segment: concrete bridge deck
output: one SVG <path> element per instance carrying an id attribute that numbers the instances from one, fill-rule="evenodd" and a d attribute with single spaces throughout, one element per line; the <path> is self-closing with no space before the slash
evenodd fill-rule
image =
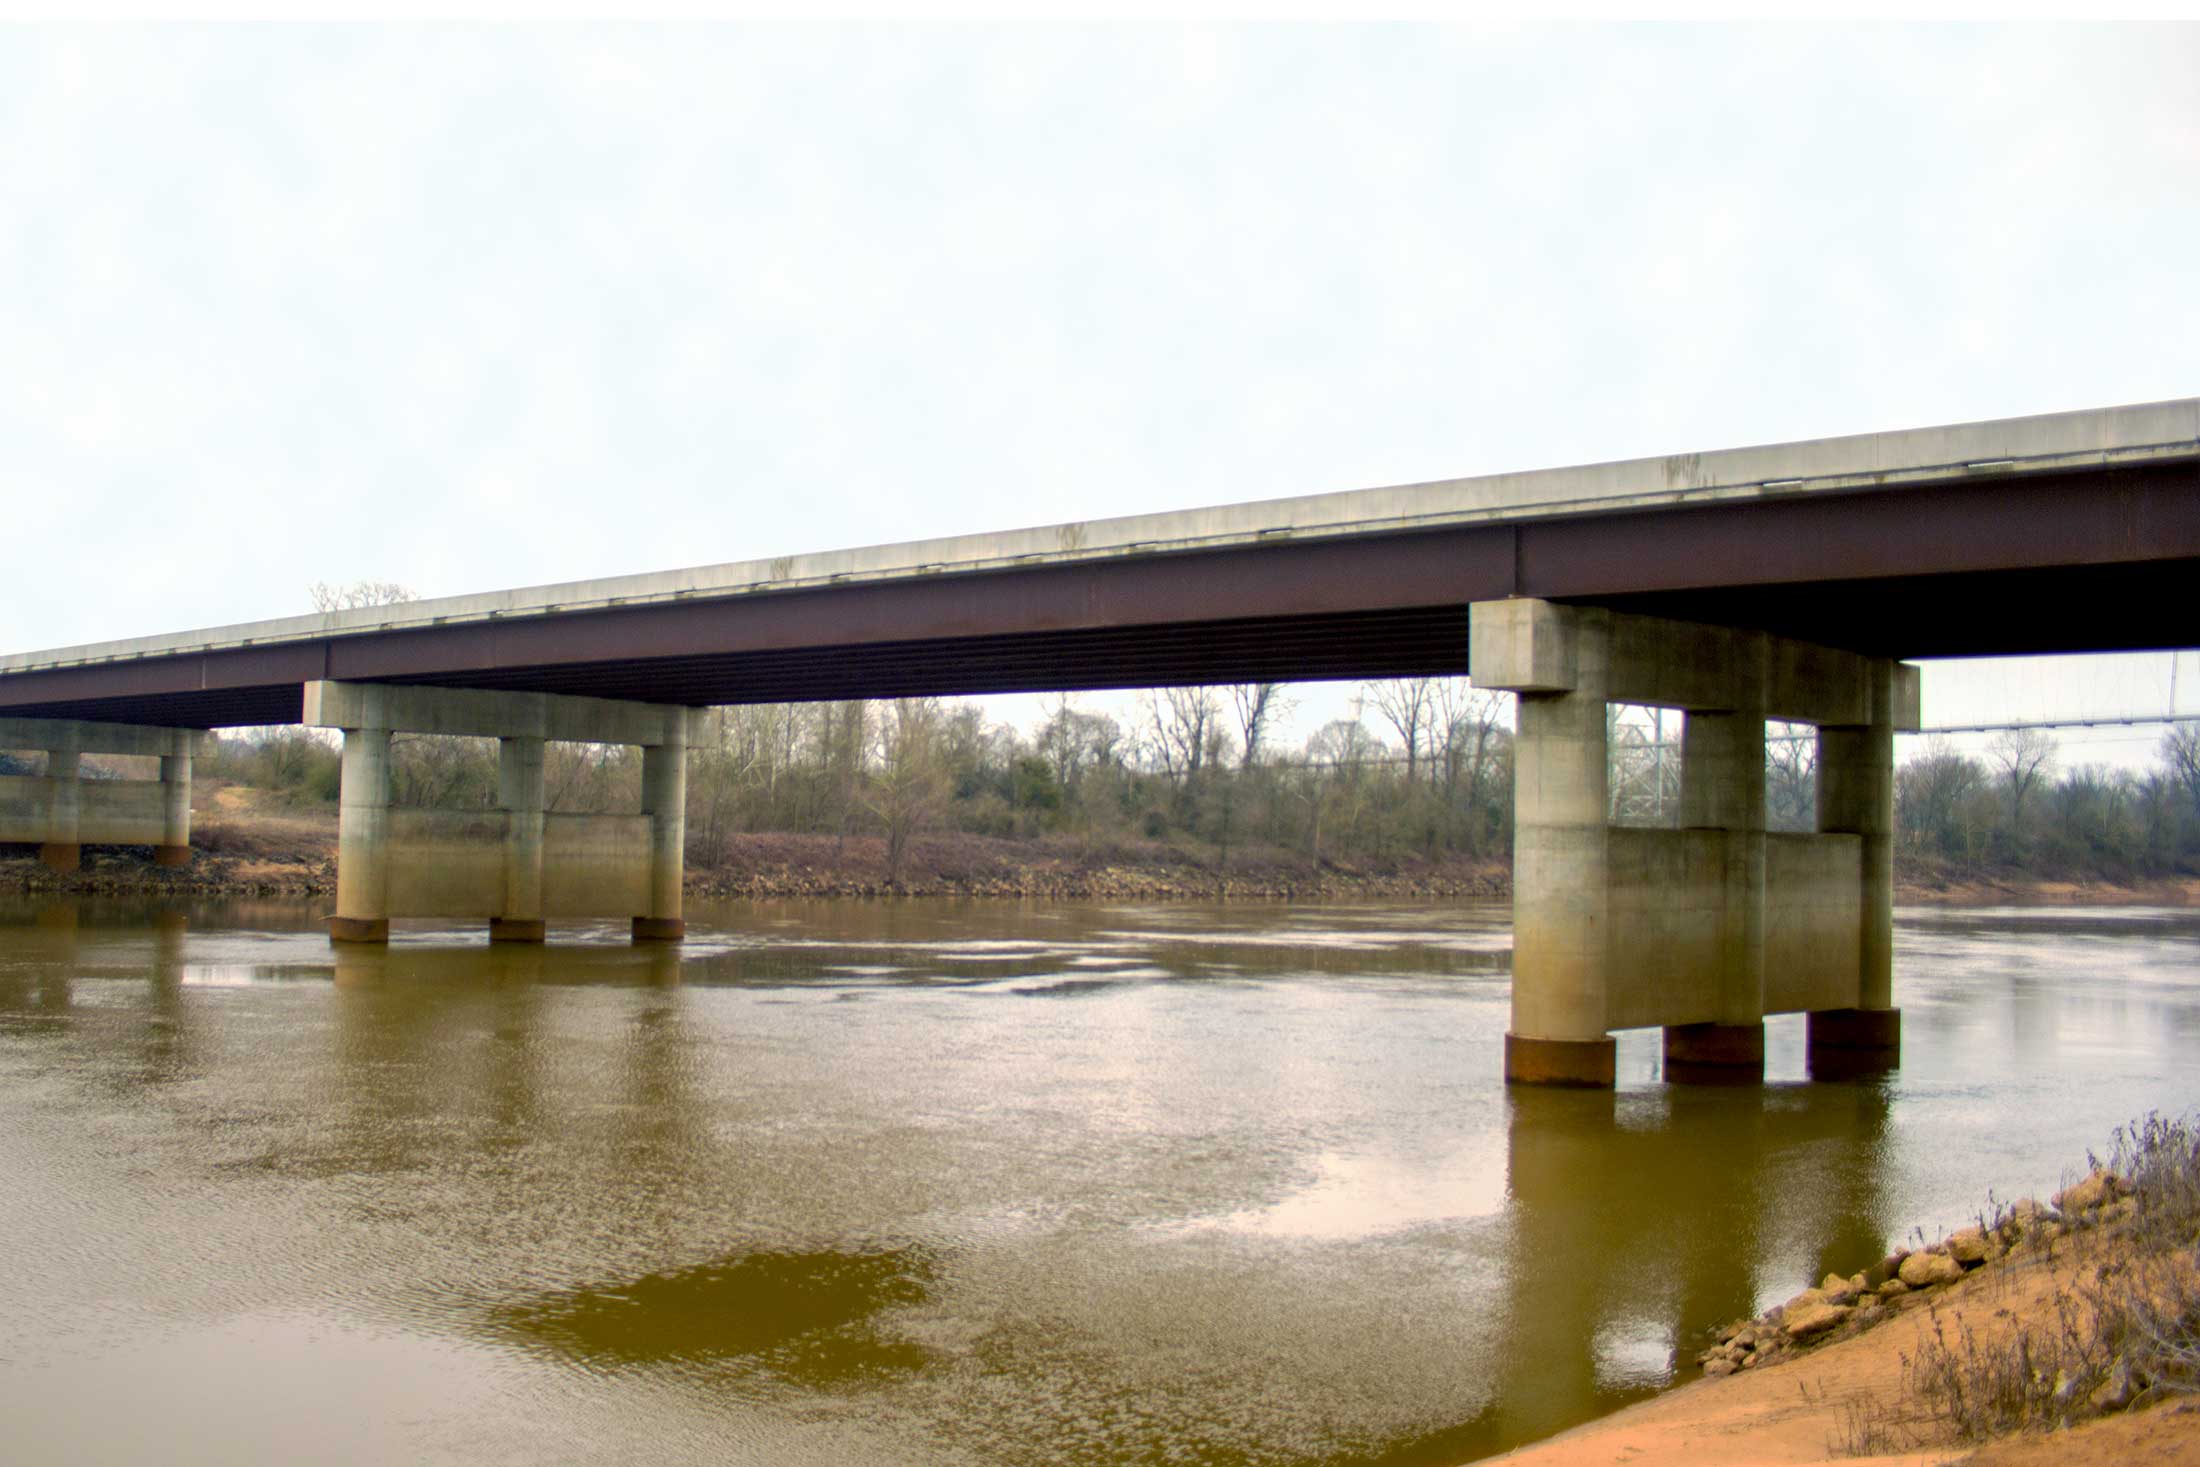
<path id="1" fill-rule="evenodd" d="M 1879 657 L 2153 649 L 2200 644 L 2200 398 L 2171 402 L 1362 490 L 486 593 L 0 656 L 0 712 L 200 727 L 297 721 L 309 680 L 392 681 L 703 704 L 1465 672 L 1467 606 L 1521 595 L 1768 632 Z"/>

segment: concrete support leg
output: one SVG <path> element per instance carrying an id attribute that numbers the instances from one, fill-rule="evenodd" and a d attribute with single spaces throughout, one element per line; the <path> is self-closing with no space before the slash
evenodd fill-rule
<path id="1" fill-rule="evenodd" d="M 1765 723 L 1764 695 L 1767 637 L 1746 634 L 1735 637 L 1735 709 L 1689 711 L 1683 729 L 1682 799 L 1684 827 L 1721 831 L 1720 934 L 1713 980 L 1718 1015 L 1714 1021 L 1664 1028 L 1665 1078 L 1674 1083 L 1750 1083 L 1762 1080 L 1766 906 Z"/>
<path id="2" fill-rule="evenodd" d="M 47 749 L 46 777 L 51 782 L 46 839 L 41 845 L 40 860 L 55 871 L 70 872 L 78 870 L 82 861 L 79 840 L 81 786 L 80 782 L 81 750 L 73 744 L 60 744 Z"/>
<path id="3" fill-rule="evenodd" d="M 1764 1033 L 1762 1021 L 1743 1024 L 1703 1023 L 1663 1027 L 1664 1078 L 1671 1084 L 1754 1084 L 1762 1081 L 1764 1065 Z"/>
<path id="4" fill-rule="evenodd" d="M 651 822 L 651 870 L 648 914 L 634 916 L 631 935 L 635 941 L 678 941 L 684 938 L 683 895 L 687 747 L 684 736 L 678 741 L 643 747 L 642 805 Z"/>
<path id="5" fill-rule="evenodd" d="M 163 867 L 178 868 L 188 866 L 190 859 L 190 835 L 192 756 L 188 754 L 162 755 L 160 763 L 163 804 L 163 836 L 154 853 L 155 864 Z"/>
<path id="6" fill-rule="evenodd" d="M 543 852 L 545 825 L 544 771 L 545 743 L 541 738 L 505 737 L 499 743 L 499 800 L 507 819 L 504 911 L 490 921 L 491 942 L 543 942 L 546 936 L 542 899 Z"/>
<path id="7" fill-rule="evenodd" d="M 1600 611 L 1565 611 L 1560 624 L 1571 647 L 1572 687 L 1565 692 L 1520 692 L 1515 750 L 1516 812 L 1512 1024 L 1505 1043 L 1508 1082 L 1609 1087 L 1615 1079 L 1615 1047 L 1606 1027 L 1609 772 L 1606 709 L 1608 620 Z"/>
<path id="8" fill-rule="evenodd" d="M 1819 827 L 1822 831 L 1854 833 L 1861 841 L 1858 997 L 1854 1009 L 1811 1014 L 1810 1059 L 1813 1073 L 1852 1073 L 1899 1064 L 1900 1024 L 1892 1003 L 1894 782 L 1893 759 L 1897 668 L 1891 662 L 1877 661 L 1868 666 L 1872 720 L 1866 725 L 1821 727 L 1819 737 Z"/>
<path id="9" fill-rule="evenodd" d="M 1882 1072 L 1900 1067 L 1901 1015 L 1897 1008 L 1816 1011 L 1808 1014 L 1807 1051 L 1809 1069 L 1814 1079 L 1837 1079 Z"/>
<path id="10" fill-rule="evenodd" d="M 330 920 L 330 940 L 338 942 L 386 942 L 388 938 L 389 810 L 391 795 L 391 732 L 385 728 L 349 728 L 344 730 L 339 812 L 337 912 Z"/>

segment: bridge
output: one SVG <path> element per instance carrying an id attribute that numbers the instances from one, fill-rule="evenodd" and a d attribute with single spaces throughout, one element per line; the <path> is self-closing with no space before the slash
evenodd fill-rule
<path id="1" fill-rule="evenodd" d="M 639 941 L 678 938 L 688 709 L 733 703 L 1453 674 L 1517 693 L 1514 1019 L 1506 1070 L 1514 1081 L 1610 1085 L 1613 1028 L 1663 1025 L 1669 1077 L 1713 1080 L 1761 1075 L 1764 1014 L 1808 1012 L 1814 1071 L 1892 1064 L 1900 1043 L 1891 994 L 1892 733 L 1919 725 L 1915 658 L 2177 648 L 2200 641 L 2200 399 L 1388 487 L 438 599 L 0 656 L 0 746 L 47 750 L 46 775 L 0 778 L 0 840 L 38 842 L 51 864 L 69 866 L 84 841 L 153 845 L 167 861 L 187 859 L 189 760 L 206 728 L 303 721 L 344 731 L 335 941 L 386 941 L 391 916 L 482 917 L 497 940 L 541 941 L 553 916 L 626 915 Z M 1604 706 L 1613 700 L 1683 709 L 1683 830 L 1609 828 Z M 393 809 L 387 759 L 392 732 L 460 733 L 501 739 L 500 809 L 490 813 Z M 561 738 L 644 748 L 643 809 L 631 815 L 574 816 L 542 809 L 542 744 Z M 1821 746 L 1819 831 L 1800 836 L 1764 830 L 1763 749 L 1767 718 L 1816 725 Z M 77 758 L 100 750 L 160 754 L 163 788 L 87 795 Z"/>

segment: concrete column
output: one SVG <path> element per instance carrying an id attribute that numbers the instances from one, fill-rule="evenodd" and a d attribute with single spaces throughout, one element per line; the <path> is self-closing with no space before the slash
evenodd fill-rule
<path id="1" fill-rule="evenodd" d="M 499 743 L 499 802 L 507 817 L 507 830 L 504 856 L 505 882 L 504 912 L 490 921 L 491 942 L 544 942 L 546 933 L 542 901 L 542 885 L 545 814 L 544 774 L 545 742 L 541 738 L 505 737 Z"/>
<path id="2" fill-rule="evenodd" d="M 345 728 L 340 784 L 337 912 L 329 921 L 332 942 L 386 942 L 388 938 L 389 808 L 391 799 L 391 731 L 386 728 Z"/>
<path id="3" fill-rule="evenodd" d="M 1506 1041 L 1506 1076 L 1509 1082 L 1601 1086 L 1615 1083 L 1615 1046 L 1606 1029 L 1609 769 L 1606 707 L 1609 665 L 1609 619 L 1601 610 L 1547 607 L 1567 645 L 1572 687 L 1563 691 L 1520 690 L 1515 755 L 1515 872 L 1512 1022 Z"/>
<path id="4" fill-rule="evenodd" d="M 1682 735 L 1682 824 L 1687 828 L 1722 832 L 1721 930 L 1716 972 L 1717 1018 L 1710 1022 L 1664 1026 L 1665 1078 L 1678 1083 L 1755 1083 L 1763 1077 L 1765 983 L 1765 667 L 1768 643 L 1763 634 L 1735 637 L 1735 709 L 1688 711 Z"/>
<path id="5" fill-rule="evenodd" d="M 679 941 L 685 936 L 682 909 L 687 744 L 684 728 L 678 730 L 678 740 L 643 746 L 642 807 L 651 822 L 651 860 L 649 913 L 633 917 L 632 934 L 635 941 Z"/>
<path id="6" fill-rule="evenodd" d="M 46 777 L 49 782 L 49 803 L 46 835 L 40 850 L 40 861 L 55 871 L 71 872 L 79 869 L 81 862 L 79 838 L 81 789 L 80 780 L 81 750 L 74 742 L 57 741 L 47 748 Z"/>
<path id="7" fill-rule="evenodd" d="M 155 864 L 163 867 L 178 868 L 188 866 L 190 859 L 190 837 L 192 757 L 188 753 L 161 756 L 160 765 L 163 800 L 163 836 L 154 853 Z"/>
<path id="8" fill-rule="evenodd" d="M 1898 673 L 1894 663 L 1876 659 L 1866 665 L 1868 724 L 1821 727 L 1819 734 L 1818 824 L 1821 831 L 1853 833 L 1861 838 L 1859 978 L 1855 1008 L 1810 1013 L 1809 1050 L 1813 1073 L 1852 1073 L 1893 1067 L 1899 1063 L 1900 1017 L 1892 1002 L 1894 780 L 1893 749 Z"/>

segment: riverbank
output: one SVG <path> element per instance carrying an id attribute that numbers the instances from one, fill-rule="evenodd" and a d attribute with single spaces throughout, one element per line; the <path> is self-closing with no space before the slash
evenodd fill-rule
<path id="1" fill-rule="evenodd" d="M 919 897 L 938 898 L 1024 898 L 1065 901 L 1262 900 L 1270 901 L 1503 900 L 1510 897 L 1510 869 L 1506 862 L 1458 856 L 1429 859 L 1407 854 L 1385 863 L 1308 862 L 1301 856 L 1262 849 L 1236 852 L 1220 867 L 1211 851 L 1192 851 L 1158 842 L 1085 842 L 1070 838 L 1012 840 L 955 833 L 913 838 L 899 870 L 890 871 L 883 837 L 748 833 L 728 838 L 717 852 L 689 851 L 684 890 L 694 897 L 747 899 Z M 0 890 L 89 894 L 325 896 L 335 892 L 335 813 L 312 811 L 221 811 L 200 819 L 193 833 L 193 860 L 183 869 L 158 868 L 146 848 L 88 848 L 77 872 L 59 873 L 40 864 L 32 847 L 0 848 Z"/>
<path id="2" fill-rule="evenodd" d="M 2044 874 L 2008 867 L 1976 867 L 1898 854 L 1896 861 L 1896 903 L 1904 905 L 1996 906 L 2005 905 L 2124 906 L 2200 906 L 2200 876 L 2172 876 L 2155 878 L 2115 877 L 2063 872 Z"/>
<path id="3" fill-rule="evenodd" d="M 752 899 L 859 897 L 1022 898 L 1070 901 L 1231 900 L 1314 901 L 1510 900 L 1509 859 L 1401 854 L 1382 861 L 1309 861 L 1302 852 L 1240 847 L 1222 864 L 1213 848 L 1129 840 L 1094 842 L 1063 836 L 1023 840 L 945 833 L 913 838 L 899 872 L 889 872 L 885 839 L 865 835 L 738 834 L 714 852 L 690 849 L 685 890 L 697 897 Z M 333 807 L 269 807 L 248 789 L 215 790 L 196 817 L 191 864 L 178 870 L 154 866 L 148 848 L 91 848 L 77 873 L 56 873 L 41 865 L 31 847 L 0 848 L 0 890 L 92 894 L 331 895 L 335 885 L 336 814 Z M 2200 876 L 2123 881 L 2036 875 L 2011 869 L 1975 869 L 1904 858 L 1897 861 L 1895 900 L 1902 905 L 2200 906 Z"/>
<path id="4" fill-rule="evenodd" d="M 2141 1462 L 2200 1466 L 2200 1145 L 2189 1123 L 2150 1123 L 2117 1151 L 2115 1170 L 2097 1171 L 2057 1196 L 2053 1208 L 2020 1201 L 1927 1248 L 1895 1254 L 1845 1279 L 1833 1275 L 1758 1318 L 1729 1325 L 1699 1359 L 1702 1376 L 1649 1400 L 1495 1460 L 1519 1467 L 1579 1467 L 1624 1462 L 1634 1467 L 1812 1467 L 1839 1462 L 2035 1467 L 2050 1463 Z"/>

